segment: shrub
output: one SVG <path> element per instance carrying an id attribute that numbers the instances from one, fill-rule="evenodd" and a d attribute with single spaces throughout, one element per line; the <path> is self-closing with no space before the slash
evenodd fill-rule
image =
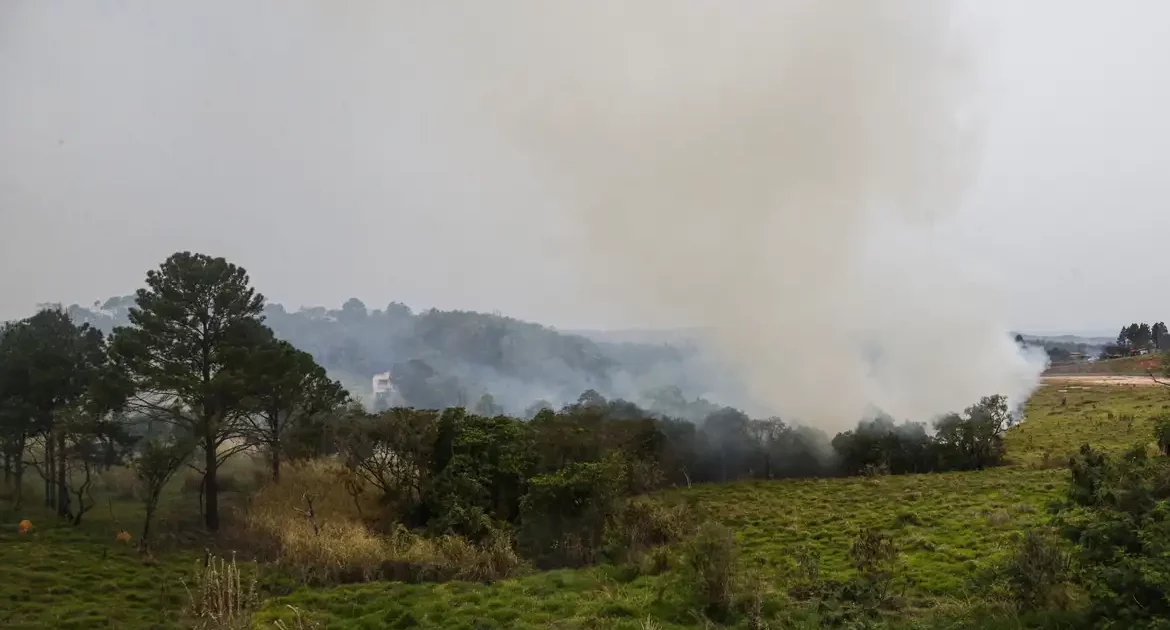
<path id="1" fill-rule="evenodd" d="M 1154 436 L 1159 449 L 1163 455 L 1170 456 L 1170 414 L 1163 414 L 1152 418 L 1154 425 Z"/>
<path id="2" fill-rule="evenodd" d="M 682 504 L 666 505 L 661 502 L 637 498 L 624 503 L 606 525 L 605 538 L 605 552 L 607 559 L 613 562 L 639 562 L 641 557 L 653 549 L 686 538 L 695 531 L 694 512 Z"/>
<path id="3" fill-rule="evenodd" d="M 382 579 L 405 581 L 440 581 L 454 579 L 484 581 L 502 578 L 516 571 L 522 564 L 506 532 L 495 530 L 478 546 L 454 535 L 427 538 L 397 525 L 385 535 L 373 530 L 360 519 L 363 509 L 353 496 L 341 490 L 342 481 L 336 475 L 341 469 L 326 459 L 288 467 L 279 485 L 267 485 L 254 495 L 245 517 L 245 536 L 249 545 L 304 582 L 318 584 L 370 581 Z M 305 506 L 308 498 L 313 498 L 313 520 L 307 518 Z"/>
<path id="4" fill-rule="evenodd" d="M 1027 532 L 1004 568 L 1011 594 L 1020 608 L 1029 611 L 1051 608 L 1064 608 L 1068 602 L 1067 588 L 1071 564 L 1070 556 L 1063 551 L 1057 542 L 1040 530 L 1033 529 Z"/>
<path id="5" fill-rule="evenodd" d="M 527 555 L 544 567 L 563 565 L 573 566 L 594 563 L 597 559 L 607 524 L 620 508 L 619 500 L 626 485 L 626 469 L 622 456 L 613 456 L 601 462 L 573 463 L 553 473 L 534 477 L 529 482 L 529 490 L 521 502 L 521 544 Z"/>
<path id="6" fill-rule="evenodd" d="M 683 578 L 690 586 L 695 603 L 701 606 L 704 613 L 718 619 L 727 615 L 732 606 L 737 568 L 737 556 L 732 531 L 714 522 L 707 522 L 701 526 L 686 548 Z"/>
<path id="7" fill-rule="evenodd" d="M 894 604 L 893 589 L 897 576 L 897 563 L 899 552 L 892 539 L 875 529 L 869 528 L 860 531 L 851 546 L 849 556 L 856 574 L 849 586 L 851 598 L 868 612 Z"/>

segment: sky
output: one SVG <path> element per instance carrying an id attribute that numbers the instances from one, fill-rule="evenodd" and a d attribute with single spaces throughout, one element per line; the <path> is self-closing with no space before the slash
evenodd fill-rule
<path id="1" fill-rule="evenodd" d="M 588 260 L 572 251 L 578 228 L 555 193 L 525 161 L 517 142 L 485 124 L 458 62 L 483 52 L 443 20 L 475 3 L 450 2 L 440 11 L 430 3 L 215 0 L 182 3 L 118 0 L 91 3 L 6 0 L 0 3 L 0 320 L 28 315 L 39 302 L 87 303 L 132 292 L 168 254 L 186 249 L 225 257 L 247 268 L 260 292 L 288 307 L 339 304 L 355 295 L 373 309 L 395 300 L 413 306 L 495 311 L 567 329 L 670 325 L 644 319 L 618 302 L 582 298 Z M 1038 333 L 1109 333 L 1129 321 L 1170 319 L 1163 247 L 1170 235 L 1166 157 L 1170 142 L 1170 4 L 1148 1 L 969 0 L 959 3 L 977 78 L 971 105 L 980 120 L 977 157 L 958 211 L 917 234 L 927 247 L 948 254 L 969 280 L 995 290 L 1004 320 L 1014 329 Z M 511 11 L 538 11 L 570 18 L 581 4 L 502 1 Z M 539 60 L 543 38 L 533 37 L 531 55 Z M 499 36 L 526 37 L 520 28 Z"/>

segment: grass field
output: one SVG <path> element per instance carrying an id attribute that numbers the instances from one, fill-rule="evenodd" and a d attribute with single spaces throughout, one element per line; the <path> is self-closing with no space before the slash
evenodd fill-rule
<path id="1" fill-rule="evenodd" d="M 28 534 L 18 535 L 14 523 L 0 531 L 0 628 L 43 628 L 88 630 L 94 628 L 176 628 L 177 614 L 185 595 L 181 581 L 190 569 L 195 556 L 180 554 L 168 555 L 164 560 L 143 561 L 131 547 L 116 542 L 113 533 L 100 523 L 73 527 L 47 516 L 34 520 L 34 529 Z"/>
<path id="2" fill-rule="evenodd" d="M 968 596 L 982 596 L 973 580 L 1001 560 L 1024 529 L 1045 522 L 1049 503 L 1062 498 L 1068 478 L 1063 466 L 1083 442 L 1114 452 L 1151 441 L 1149 416 L 1170 411 L 1170 393 L 1159 387 L 1058 385 L 1042 387 L 1027 405 L 1025 422 L 1007 433 L 1010 465 L 984 471 L 923 475 L 733 483 L 666 492 L 659 497 L 668 502 L 688 500 L 733 529 L 743 560 L 766 576 L 780 573 L 798 552 L 818 555 L 822 576 L 835 579 L 848 575 L 848 548 L 860 528 L 873 526 L 889 534 L 900 549 L 911 615 L 918 615 Z M 670 588 L 672 574 L 646 575 L 611 567 L 534 573 L 488 585 L 463 583 L 431 584 L 372 583 L 323 589 L 304 589 L 266 601 L 254 620 L 257 628 L 275 628 L 275 621 L 292 622 L 298 613 L 329 628 L 701 628 Z M 0 513 L 10 523 L 0 534 L 0 565 L 6 569 L 0 587 L 0 628 L 174 628 L 184 592 L 180 581 L 200 554 L 165 554 L 146 564 L 129 549 L 114 543 L 112 526 L 97 519 L 79 529 L 53 524 L 22 537 L 15 534 L 15 515 Z"/>
<path id="3" fill-rule="evenodd" d="M 1009 460 L 1017 466 L 1033 467 L 1066 463 L 1069 456 L 1085 443 L 1108 450 L 1122 450 L 1140 442 L 1153 445 L 1151 417 L 1170 412 L 1170 390 L 1159 386 L 1055 384 L 1043 387 L 1034 394 L 1026 408 L 1026 421 L 1008 432 L 1006 442 Z"/>

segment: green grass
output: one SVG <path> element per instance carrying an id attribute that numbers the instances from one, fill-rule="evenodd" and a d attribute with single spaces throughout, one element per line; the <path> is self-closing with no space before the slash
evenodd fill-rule
<path id="1" fill-rule="evenodd" d="M 1009 466 L 982 471 L 923 475 L 731 483 L 661 493 L 663 501 L 694 500 L 708 514 L 734 529 L 742 559 L 773 576 L 801 549 L 817 554 L 824 578 L 847 578 L 849 546 L 860 528 L 875 527 L 889 534 L 900 548 L 912 615 L 925 615 L 969 596 L 981 597 L 972 580 L 1001 560 L 1024 529 L 1047 521 L 1047 505 L 1063 496 L 1067 482 L 1066 459 L 1084 442 L 1114 452 L 1152 441 L 1150 416 L 1170 411 L 1170 392 L 1159 387 L 1057 385 L 1044 386 L 1027 404 L 1027 421 L 1007 433 Z M 460 583 L 432 584 L 373 583 L 324 589 L 304 589 L 266 601 L 255 618 L 256 628 L 273 628 L 276 620 L 292 621 L 295 608 L 329 628 L 640 628 L 648 616 L 661 628 L 701 627 L 687 602 L 680 601 L 674 575 L 647 576 L 607 567 L 537 573 L 488 585 Z M 192 556 L 165 556 L 161 562 L 145 565 L 132 550 L 113 543 L 113 528 L 95 513 L 93 521 L 78 529 L 54 523 L 53 516 L 30 516 L 39 527 L 30 536 L 15 534 L 17 515 L 0 513 L 0 564 L 6 571 L 0 582 L 0 628 L 174 628 L 184 595 L 179 579 L 190 575 Z"/>
<path id="2" fill-rule="evenodd" d="M 843 579 L 850 574 L 848 554 L 851 543 L 862 528 L 877 528 L 890 536 L 902 551 L 912 592 L 925 604 L 930 595 L 958 595 L 977 574 L 1008 552 L 1022 529 L 1044 521 L 1048 503 L 1059 497 L 1064 485 L 1064 471 L 1001 468 L 988 471 L 865 478 L 822 479 L 742 483 L 694 488 L 691 492 L 712 515 L 735 531 L 741 552 L 778 568 L 803 547 L 819 556 L 823 577 Z"/>
<path id="3" fill-rule="evenodd" d="M 1018 466 L 1036 467 L 1051 466 L 1066 464 L 1070 455 L 1086 443 L 1107 451 L 1122 451 L 1138 443 L 1154 444 L 1152 416 L 1170 412 L 1170 390 L 1159 386 L 1117 385 L 1077 385 L 1072 383 L 1048 385 L 1036 392 L 1026 407 L 1026 421 L 1008 432 L 1005 440 L 1009 459 Z"/>
<path id="4" fill-rule="evenodd" d="M 640 577 L 627 581 L 609 574 L 605 568 L 543 572 L 522 578 L 505 580 L 491 585 L 460 583 L 410 585 L 401 583 L 373 583 L 322 590 L 303 589 L 289 596 L 269 603 L 254 619 L 261 628 L 278 619 L 290 620 L 294 615 L 289 606 L 313 613 L 313 618 L 330 629 L 355 630 L 394 628 L 432 628 L 477 630 L 554 628 L 569 629 L 599 628 L 636 629 L 647 615 L 653 615 L 663 629 L 688 626 L 694 621 L 683 603 L 672 600 L 668 591 L 660 598 L 664 577 Z"/>
<path id="5" fill-rule="evenodd" d="M 116 629 L 176 627 L 177 614 L 185 595 L 180 579 L 189 575 L 193 556 L 171 556 L 164 560 L 144 561 L 130 546 L 114 541 L 115 531 L 103 523 L 84 524 L 75 528 L 39 508 L 23 511 L 19 517 L 11 512 L 0 512 L 0 576 L 0 627 L 8 629 L 78 629 L 109 628 Z M 18 534 L 16 524 L 22 518 L 30 518 L 35 528 L 27 534 Z"/>

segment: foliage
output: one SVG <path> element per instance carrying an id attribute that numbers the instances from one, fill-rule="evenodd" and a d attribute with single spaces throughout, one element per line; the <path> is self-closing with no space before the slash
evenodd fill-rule
<path id="1" fill-rule="evenodd" d="M 1070 554 L 1047 532 L 1038 528 L 1027 531 L 1002 570 L 1013 598 L 1021 609 L 1027 611 L 1063 609 L 1069 605 L 1069 584 L 1073 578 Z"/>
<path id="2" fill-rule="evenodd" d="M 144 506 L 143 524 L 139 540 L 140 549 L 148 549 L 151 542 L 151 526 L 164 488 L 190 455 L 192 445 L 190 440 L 167 443 L 152 440 L 147 442 L 139 455 L 133 462 L 133 470 L 139 485 Z"/>
<path id="3" fill-rule="evenodd" d="M 707 615 L 717 619 L 725 619 L 732 607 L 738 568 L 738 559 L 732 531 L 717 523 L 709 522 L 701 526 L 686 548 L 684 570 L 681 576 L 683 582 L 689 586 L 694 600 Z"/>
<path id="4" fill-rule="evenodd" d="M 1063 516 L 1066 534 L 1078 547 L 1078 558 L 1090 599 L 1089 618 L 1102 626 L 1134 628 L 1161 628 L 1170 622 L 1170 534 L 1167 515 L 1170 510 L 1170 462 L 1162 458 L 1149 458 L 1143 444 L 1120 457 L 1110 457 L 1085 445 L 1071 463 L 1070 504 L 1076 507 Z"/>
<path id="5" fill-rule="evenodd" d="M 521 501 L 519 542 L 522 550 L 540 566 L 575 566 L 595 562 L 601 549 L 607 522 L 616 515 L 626 482 L 627 467 L 621 456 L 612 456 L 601 462 L 573 462 L 554 473 L 540 475 L 529 480 L 529 490 Z"/>
<path id="6" fill-rule="evenodd" d="M 286 457 L 290 448 L 289 442 L 294 433 L 303 440 L 314 433 L 323 420 L 324 415 L 344 405 L 348 399 L 348 394 L 338 382 L 329 379 L 324 369 L 315 363 L 311 355 L 296 349 L 289 343 L 274 338 L 270 330 L 264 328 L 259 331 L 255 346 L 248 352 L 242 368 L 247 385 L 247 406 L 252 412 L 244 416 L 246 423 L 245 435 L 249 441 L 265 451 L 270 461 L 274 481 L 279 481 L 282 458 Z M 313 449 L 301 447 L 293 452 L 311 453 Z"/>
<path id="7" fill-rule="evenodd" d="M 1154 424 L 1154 438 L 1161 453 L 1165 456 L 1170 456 L 1170 414 L 1161 414 L 1151 419 Z"/>
<path id="8" fill-rule="evenodd" d="M 996 395 L 987 397 L 965 410 L 964 415 L 950 414 L 936 421 L 934 435 L 927 434 L 924 425 L 907 422 L 897 426 L 890 418 L 882 417 L 859 424 L 856 430 L 838 434 L 831 443 L 840 461 L 841 469 L 848 474 L 887 473 L 897 474 L 976 469 L 1001 464 L 1005 453 L 1003 435 L 1013 422 L 1004 397 Z"/>
<path id="9" fill-rule="evenodd" d="M 158 269 L 147 272 L 146 287 L 137 291 L 136 306 L 129 310 L 130 325 L 114 331 L 113 350 L 116 363 L 134 378 L 135 404 L 142 411 L 177 424 L 185 434 L 199 439 L 204 453 L 204 494 L 206 498 L 205 521 L 209 530 L 219 529 L 217 469 L 222 445 L 239 435 L 237 426 L 249 392 L 244 369 L 250 351 L 262 335 L 260 325 L 264 297 L 251 289 L 246 271 L 220 258 L 183 252 L 172 255 Z"/>

